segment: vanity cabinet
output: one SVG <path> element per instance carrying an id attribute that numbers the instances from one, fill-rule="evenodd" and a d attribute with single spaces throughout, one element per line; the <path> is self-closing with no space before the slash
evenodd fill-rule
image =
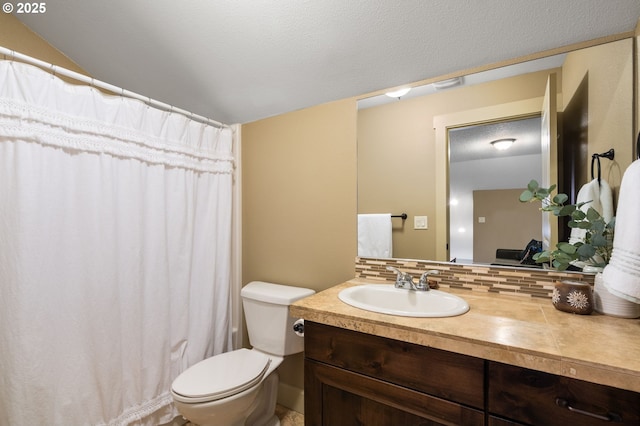
<path id="1" fill-rule="evenodd" d="M 305 325 L 305 426 L 390 425 L 462 425 L 466 426 L 561 425 L 640 425 L 640 393 L 623 390 L 432 348 L 316 323 L 306 320 Z"/>
<path id="2" fill-rule="evenodd" d="M 306 321 L 305 326 L 305 425 L 340 425 L 484 425 L 484 360 L 417 345 Z"/>

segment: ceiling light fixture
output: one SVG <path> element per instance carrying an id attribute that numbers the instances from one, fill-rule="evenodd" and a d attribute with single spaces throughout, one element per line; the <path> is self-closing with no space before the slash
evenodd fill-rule
<path id="1" fill-rule="evenodd" d="M 490 142 L 491 145 L 496 149 L 500 151 L 506 150 L 512 146 L 516 139 L 514 138 L 505 138 L 501 139 L 498 139 Z"/>
<path id="2" fill-rule="evenodd" d="M 455 77 L 449 79 L 436 82 L 432 83 L 432 86 L 437 90 L 441 90 L 457 86 L 462 84 L 464 78 L 460 77 Z"/>
<path id="3" fill-rule="evenodd" d="M 412 88 L 407 87 L 403 88 L 392 91 L 386 92 L 385 95 L 392 98 L 398 98 L 398 99 L 407 94 L 411 89 Z"/>

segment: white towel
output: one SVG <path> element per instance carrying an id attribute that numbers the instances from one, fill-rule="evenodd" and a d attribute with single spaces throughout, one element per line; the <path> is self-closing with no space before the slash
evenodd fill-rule
<path id="1" fill-rule="evenodd" d="M 612 256 L 609 263 L 603 271 L 603 282 L 606 288 L 613 294 L 635 303 L 640 303 L 640 160 L 636 160 L 625 172 L 621 183 L 617 213 Z"/>
<path id="2" fill-rule="evenodd" d="M 391 214 L 358 214 L 358 256 L 365 257 L 369 257 L 388 258 L 392 257 L 392 231 Z"/>
<path id="3" fill-rule="evenodd" d="M 586 202 L 580 209 L 586 213 L 590 207 L 594 208 L 603 218 L 607 224 L 613 217 L 613 198 L 611 189 L 608 183 L 603 178 L 599 183 L 597 179 L 594 179 L 582 186 L 578 193 L 577 197 L 576 204 Z M 586 230 L 577 228 L 572 228 L 569 243 L 574 244 L 578 242 L 583 242 L 586 235 Z"/>

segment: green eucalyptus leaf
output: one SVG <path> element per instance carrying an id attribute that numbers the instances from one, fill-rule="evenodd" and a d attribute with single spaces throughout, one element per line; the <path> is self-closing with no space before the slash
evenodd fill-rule
<path id="1" fill-rule="evenodd" d="M 554 205 L 550 206 L 549 210 L 550 211 L 556 216 L 564 216 L 562 213 L 563 206 L 559 206 Z"/>
<path id="2" fill-rule="evenodd" d="M 581 221 L 577 222 L 576 220 L 574 228 L 583 229 L 587 230 L 591 228 L 592 224 L 586 221 Z"/>
<path id="3" fill-rule="evenodd" d="M 592 222 L 597 220 L 600 219 L 601 219 L 601 215 L 595 209 L 591 207 L 590 206 L 587 212 L 587 219 Z"/>
<path id="4" fill-rule="evenodd" d="M 557 244 L 558 249 L 562 252 L 564 253 L 571 254 L 575 253 L 577 249 L 577 247 L 572 244 L 565 242 L 561 242 Z"/>
<path id="5" fill-rule="evenodd" d="M 590 229 L 594 232 L 596 232 L 602 234 L 606 228 L 606 225 L 602 219 L 601 218 L 599 219 L 591 222 L 591 224 Z"/>
<path id="6" fill-rule="evenodd" d="M 578 248 L 577 252 L 580 257 L 584 259 L 587 259 L 593 257 L 596 253 L 596 249 L 590 244 L 584 244 Z"/>
<path id="7" fill-rule="evenodd" d="M 540 199 L 538 200 L 543 200 L 547 198 L 549 196 L 549 192 L 547 189 L 543 188 L 540 188 L 535 191 L 536 198 Z"/>
<path id="8" fill-rule="evenodd" d="M 587 232 L 587 236 L 590 238 L 592 238 L 596 236 L 604 236 L 604 229 L 597 229 L 597 226 L 594 226 L 597 224 L 592 224 L 592 226 Z"/>
<path id="9" fill-rule="evenodd" d="M 550 258 L 550 254 L 548 251 L 545 251 L 534 254 L 533 259 L 534 260 L 538 263 L 544 263 L 549 262 Z"/>
<path id="10" fill-rule="evenodd" d="M 568 216 L 572 214 L 575 210 L 575 205 L 565 205 L 567 206 L 562 206 L 558 211 L 558 216 Z"/>
<path id="11" fill-rule="evenodd" d="M 566 194 L 560 193 L 553 197 L 553 202 L 557 204 L 563 204 L 568 200 L 568 196 Z"/>
<path id="12" fill-rule="evenodd" d="M 567 269 L 569 265 L 568 263 L 562 263 L 556 260 L 554 260 L 552 264 L 554 268 L 558 270 L 559 271 L 563 271 Z"/>
<path id="13" fill-rule="evenodd" d="M 577 256 L 574 256 L 573 253 L 568 253 L 560 251 L 556 251 L 555 253 L 554 251 L 554 259 L 560 262 L 567 263 L 569 263 L 577 258 Z"/>
<path id="14" fill-rule="evenodd" d="M 593 246 L 599 247 L 603 247 L 608 245 L 608 241 L 606 237 L 605 237 L 601 234 L 596 234 L 591 237 L 590 241 Z"/>
<path id="15" fill-rule="evenodd" d="M 523 202 L 527 202 L 531 201 L 534 197 L 534 196 L 533 192 L 529 190 L 526 190 L 522 192 L 519 198 L 520 201 Z"/>
<path id="16" fill-rule="evenodd" d="M 586 218 L 586 213 L 583 211 L 579 209 L 576 209 L 571 213 L 572 219 L 580 221 Z"/>
<path id="17" fill-rule="evenodd" d="M 537 181 L 536 180 L 532 180 L 529 182 L 527 187 L 529 191 L 534 192 L 538 189 L 539 185 Z"/>

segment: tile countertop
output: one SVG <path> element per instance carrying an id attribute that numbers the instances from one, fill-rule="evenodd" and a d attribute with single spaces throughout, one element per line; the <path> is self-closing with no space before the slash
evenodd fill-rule
<path id="1" fill-rule="evenodd" d="M 487 293 L 446 289 L 442 290 L 463 297 L 470 304 L 470 311 L 460 316 L 444 318 L 425 318 L 403 317 L 375 313 L 349 306 L 338 299 L 338 292 L 347 287 L 372 281 L 354 279 L 295 302 L 290 308 L 291 316 L 324 324 L 477 357 L 624 389 L 640 392 L 640 320 L 621 319 L 595 313 L 591 315 L 576 315 L 556 310 L 549 299 L 536 299 Z"/>

